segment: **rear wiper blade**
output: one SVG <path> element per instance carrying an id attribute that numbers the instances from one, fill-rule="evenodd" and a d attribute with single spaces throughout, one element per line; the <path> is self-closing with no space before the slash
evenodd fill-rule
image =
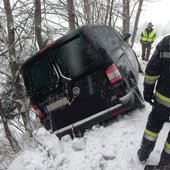
<path id="1" fill-rule="evenodd" d="M 52 65 L 54 70 L 56 74 L 58 79 L 60 78 L 59 75 L 59 74 L 54 65 L 53 63 Z"/>
<path id="2" fill-rule="evenodd" d="M 54 64 L 52 64 L 55 72 L 57 75 L 59 79 L 59 75 L 60 76 L 64 79 L 68 80 L 69 81 L 73 80 L 72 79 L 63 75 L 58 65 L 56 63 L 57 69 L 56 68 Z"/>

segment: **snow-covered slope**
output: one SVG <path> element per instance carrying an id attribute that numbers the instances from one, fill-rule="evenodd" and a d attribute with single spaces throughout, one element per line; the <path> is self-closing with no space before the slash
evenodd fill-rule
<path id="1" fill-rule="evenodd" d="M 41 128 L 35 132 L 35 141 L 27 142 L 31 146 L 23 151 L 12 163 L 7 170 L 76 170 L 142 170 L 144 166 L 139 163 L 137 157 L 136 153 L 140 145 L 141 140 L 149 112 L 151 111 L 151 106 L 146 103 L 146 107 L 141 110 L 137 110 L 127 115 L 123 115 L 118 117 L 111 122 L 106 126 L 100 126 L 96 125 L 90 130 L 85 133 L 83 138 L 77 138 L 71 139 L 71 137 L 67 135 L 62 138 L 61 141 L 54 135 L 49 134 L 45 129 Z M 148 161 L 148 163 L 157 164 L 159 160 L 160 153 L 162 150 L 167 134 L 169 130 L 169 123 L 166 123 L 163 129 L 160 134 L 159 139 L 155 148 Z M 141 92 L 143 89 L 142 85 L 143 83 L 143 75 L 139 75 L 139 85 Z M 147 62 L 141 62 L 143 68 L 144 70 Z"/>

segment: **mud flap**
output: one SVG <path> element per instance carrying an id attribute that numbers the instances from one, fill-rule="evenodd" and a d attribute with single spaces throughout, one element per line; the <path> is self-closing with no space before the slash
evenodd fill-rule
<path id="1" fill-rule="evenodd" d="M 159 165 L 146 165 L 144 169 L 145 170 L 170 170 L 170 167 Z"/>

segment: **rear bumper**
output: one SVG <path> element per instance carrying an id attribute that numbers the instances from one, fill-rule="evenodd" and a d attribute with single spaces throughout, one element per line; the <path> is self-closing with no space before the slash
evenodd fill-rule
<path id="1" fill-rule="evenodd" d="M 55 134 L 58 136 L 62 136 L 69 133 L 70 134 L 75 134 L 92 126 L 96 124 L 100 123 L 113 117 L 119 114 L 124 113 L 130 110 L 133 105 L 134 99 L 134 89 L 132 88 L 129 92 L 128 94 L 118 100 L 122 101 L 121 102 L 121 104 L 114 105 L 114 106 L 102 111 L 95 114 L 91 116 L 80 121 L 78 121 L 58 130 L 54 131 L 54 135 Z"/>

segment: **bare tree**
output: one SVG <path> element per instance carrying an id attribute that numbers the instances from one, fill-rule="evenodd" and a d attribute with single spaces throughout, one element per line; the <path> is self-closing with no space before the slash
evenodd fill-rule
<path id="1" fill-rule="evenodd" d="M 3 0 L 5 12 L 7 20 L 6 23 L 7 21 L 8 39 L 7 43 L 8 47 L 9 67 L 11 72 L 11 79 L 9 80 L 14 88 L 14 92 L 13 99 L 14 101 L 15 99 L 18 110 L 22 116 L 25 127 L 27 127 L 29 120 L 28 112 L 24 110 L 23 112 L 22 108 L 23 106 L 21 101 L 24 99 L 24 94 L 23 87 L 21 84 L 21 80 L 19 74 L 19 66 L 18 59 L 16 54 L 15 45 L 15 28 L 14 23 L 11 6 L 10 1 L 11 0 Z"/>
<path id="2" fill-rule="evenodd" d="M 124 33 L 129 32 L 130 22 L 130 0 L 123 0 L 123 31 Z"/>
<path id="3" fill-rule="evenodd" d="M 2 106 L 1 99 L 0 102 L 0 114 L 2 121 L 5 131 L 6 136 L 11 146 L 16 153 L 19 152 L 20 148 L 16 139 L 13 137 L 8 125 L 7 120 L 6 121 L 4 114 L 5 116 L 5 112 Z"/>
<path id="4" fill-rule="evenodd" d="M 38 44 L 40 49 L 43 47 L 43 43 L 42 32 L 41 24 L 42 20 L 41 15 L 41 0 L 35 0 L 34 3 L 35 8 L 34 17 L 35 32 L 35 35 L 37 39 Z"/>
<path id="5" fill-rule="evenodd" d="M 114 3 L 114 0 L 111 0 L 110 8 L 109 19 L 109 26 L 112 26 L 113 19 L 114 15 L 113 16 L 113 11 L 114 5 L 113 7 Z"/>
<path id="6" fill-rule="evenodd" d="M 105 19 L 104 24 L 106 25 L 108 20 L 109 14 L 110 2 L 110 0 L 107 0 L 107 5 Z"/>
<path id="7" fill-rule="evenodd" d="M 131 42 L 131 46 L 133 47 L 136 35 L 138 29 L 138 25 L 140 16 L 142 10 L 143 0 L 139 0 L 138 8 L 135 20 L 135 22 L 132 35 Z"/>
<path id="8" fill-rule="evenodd" d="M 86 22 L 88 24 L 92 23 L 91 22 L 91 0 L 83 0 L 84 4 L 84 10 Z"/>
<path id="9" fill-rule="evenodd" d="M 69 21 L 69 29 L 70 31 L 75 29 L 75 17 L 74 4 L 74 0 L 67 0 L 68 15 Z"/>

